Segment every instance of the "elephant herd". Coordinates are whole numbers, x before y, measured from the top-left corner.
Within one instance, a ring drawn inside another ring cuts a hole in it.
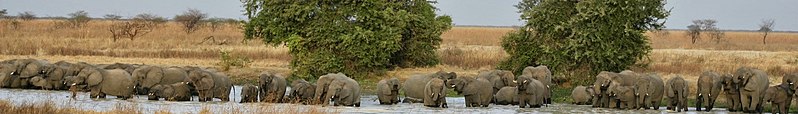
[[[663,97],[667,99],[666,105],[668,110],[680,111],[687,111],[688,82],[685,79],[677,75],[665,81],[654,73],[638,73],[626,70],[618,73],[612,72],[601,72],[596,76],[596,80],[592,86],[578,86],[573,89],[572,93],[573,103],[579,105],[592,105],[593,107],[627,109],[659,109]],[[782,77],[782,83],[774,86],[770,86],[767,74],[761,70],[749,67],[739,67],[735,72],[722,74],[712,71],[706,71],[700,74],[697,84],[696,100],[695,105],[697,111],[710,111],[715,105],[715,101],[721,94],[725,95],[728,105],[728,110],[733,112],[740,111],[748,113],[762,112],[764,102],[772,102],[772,111],[776,113],[787,113],[795,91],[798,87],[794,82],[798,81],[798,73],[787,74]]]

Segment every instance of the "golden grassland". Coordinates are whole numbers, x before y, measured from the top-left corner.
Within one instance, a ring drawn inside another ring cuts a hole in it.
[[[5,100],[0,100],[0,113],[7,114],[152,114],[150,113],[159,114],[173,114],[168,107],[162,107],[158,110],[150,111],[139,109],[135,103],[118,103],[114,105],[113,109],[106,111],[101,111],[87,110],[74,107],[64,107],[58,106],[53,102],[22,103],[21,105],[17,105]],[[256,103],[258,104],[249,105],[242,107],[227,106],[222,108],[216,108],[202,107],[197,114],[215,114],[221,112],[225,114],[237,114],[260,113],[269,113],[292,114],[324,114],[341,113],[336,110],[327,110],[321,107],[305,107],[301,108],[297,105],[277,106],[267,103]]]
[[[0,59],[29,58],[46,59],[52,61],[83,61],[91,63],[106,64],[118,62],[170,66],[182,66],[187,65],[213,67],[219,62],[219,52],[223,50],[252,59],[255,62],[246,68],[235,68],[226,72],[238,82],[254,83],[257,74],[265,70],[276,71],[287,76],[291,73],[288,64],[291,59],[287,48],[282,46],[264,45],[260,40],[244,40],[240,28],[234,25],[227,25],[216,31],[212,31],[206,28],[191,34],[185,34],[177,23],[170,22],[150,33],[131,40],[125,38],[113,43],[107,28],[113,21],[92,21],[84,28],[57,28],[57,20],[44,20],[22,21],[20,29],[11,29],[6,21],[0,19],[0,48]],[[658,73],[666,79],[675,75],[680,75],[694,82],[701,72],[711,70],[727,73],[740,66],[750,66],[765,70],[770,74],[771,82],[780,82],[780,77],[785,73],[798,71],[798,37],[798,33],[779,32],[770,34],[767,40],[768,44],[762,44],[760,32],[726,32],[724,41],[717,43],[706,38],[699,40],[696,44],[692,44],[682,31],[672,30],[664,33],[646,33],[650,38],[651,45],[654,49],[647,60],[641,62],[650,65],[645,68],[634,68],[635,71]],[[498,62],[507,56],[500,46],[502,36],[515,28],[487,27],[454,27],[442,35],[443,42],[438,51],[443,64],[425,68],[402,68],[387,72],[387,77],[398,77],[402,79],[413,74],[428,73],[440,70],[453,71],[465,76],[474,76],[481,70],[493,69]],[[209,36],[213,36],[216,41],[211,43],[199,43]],[[220,46],[219,42],[227,42]]]

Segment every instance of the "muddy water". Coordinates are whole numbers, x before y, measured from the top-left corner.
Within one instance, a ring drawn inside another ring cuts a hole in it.
[[[18,89],[0,89],[0,99],[6,100],[18,105],[29,103],[44,103],[49,102],[60,107],[69,107],[88,110],[107,111],[120,107],[125,107],[136,106],[142,111],[146,113],[152,113],[159,110],[168,110],[174,113],[196,113],[205,107],[216,113],[223,113],[231,111],[236,111],[246,113],[264,112],[263,108],[258,111],[257,107],[265,105],[260,103],[249,103],[243,104],[237,103],[240,99],[239,95],[240,91],[240,87],[235,87],[235,91],[230,93],[234,101],[228,102],[215,101],[213,102],[198,102],[194,101],[184,102],[154,101],[146,100],[146,96],[140,96],[126,100],[114,99],[113,95],[105,99],[97,99],[93,100],[88,98],[88,93],[80,93],[75,100],[69,99],[70,92],[64,91],[26,90]],[[361,107],[325,107],[289,104],[266,104],[272,107],[265,112],[274,109],[293,108],[297,111],[301,111],[312,108],[323,111],[331,111],[347,113],[497,113],[501,114],[514,113],[671,113],[663,109],[659,110],[623,110],[592,108],[587,105],[555,104],[547,106],[549,107],[520,109],[516,106],[504,105],[493,105],[483,108],[465,108],[463,97],[447,97],[449,108],[428,108],[419,103],[413,104],[401,103],[398,105],[379,105],[374,95],[363,95],[361,102]],[[726,113],[725,109],[714,108],[712,113]],[[699,113],[697,112],[687,112],[690,113]]]

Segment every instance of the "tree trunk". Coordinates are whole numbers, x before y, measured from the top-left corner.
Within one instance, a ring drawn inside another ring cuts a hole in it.
[[[765,32],[763,38],[762,42],[763,40],[763,44],[766,44],[766,38],[768,34],[768,32]]]

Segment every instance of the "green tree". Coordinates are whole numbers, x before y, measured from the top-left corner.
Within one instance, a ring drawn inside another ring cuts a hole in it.
[[[244,2],[247,16],[249,20],[245,21],[244,30],[245,37],[249,39],[261,39],[268,44],[277,45],[285,45],[290,48],[290,52],[293,58],[291,62],[292,74],[303,78],[310,79],[328,73],[342,72],[349,75],[364,76],[374,73],[378,73],[397,66],[409,67],[434,65],[438,63],[438,58],[435,52],[441,40],[439,35],[450,28],[451,19],[447,16],[436,16],[434,12],[435,8],[427,0],[408,0],[386,1],[373,0],[361,1],[337,0],[330,1],[314,0],[295,1],[291,0],[249,0]]]
[[[662,28],[663,24],[660,20],[666,18],[670,13],[662,7],[666,0],[537,0],[524,0],[516,6],[522,14],[521,18],[526,21],[525,25],[503,37],[502,46],[510,56],[499,64],[498,68],[519,72],[526,66],[546,65],[550,68],[557,78],[577,84],[585,84],[591,82],[599,71],[620,71],[628,68],[644,58],[651,50],[648,39],[643,33],[649,30]]]

